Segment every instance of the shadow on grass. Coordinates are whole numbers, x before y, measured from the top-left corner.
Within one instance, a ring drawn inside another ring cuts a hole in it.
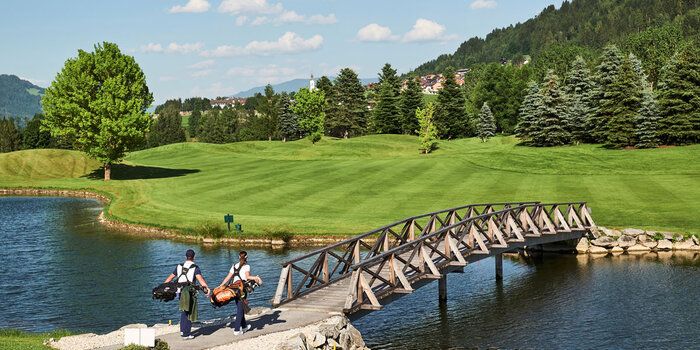
[[[175,169],[135,165],[117,164],[112,165],[111,174],[111,180],[125,180],[148,179],[152,179],[178,177],[200,172],[198,169]],[[96,169],[91,173],[84,176],[90,179],[104,179],[104,168],[102,167]]]

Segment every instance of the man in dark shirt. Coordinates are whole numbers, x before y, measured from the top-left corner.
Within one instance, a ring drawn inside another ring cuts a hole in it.
[[[195,284],[195,278],[205,290],[207,296],[210,296],[210,291],[205,281],[202,276],[199,267],[193,263],[195,252],[189,248],[186,253],[186,262],[177,265],[174,270],[165,281],[166,284],[177,278],[175,282],[182,283],[188,283]],[[190,334],[192,324],[189,318],[189,312],[184,310],[181,313],[180,329],[181,335],[185,340],[193,339],[195,337]]]

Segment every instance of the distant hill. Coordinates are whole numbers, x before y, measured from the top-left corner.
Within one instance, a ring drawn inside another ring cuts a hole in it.
[[[417,67],[413,73],[421,75],[442,72],[448,65],[458,69],[468,67],[474,64],[497,62],[502,58],[517,61],[530,54],[535,62],[538,58],[538,54],[561,45],[576,45],[598,50],[608,43],[614,43],[624,48],[627,37],[651,26],[661,26],[672,23],[678,26],[686,39],[698,39],[700,12],[698,1],[676,0],[573,0],[563,1],[558,10],[553,4],[547,7],[535,17],[524,22],[494,30],[484,38],[474,37],[464,41],[454,53],[442,55]]]
[[[301,88],[309,86],[309,79],[295,79],[277,84],[272,84],[272,86],[277,93],[286,92],[296,92]],[[264,93],[265,86],[260,86],[245,91],[239,92],[230,97],[250,97],[257,93],[265,94]],[[367,78],[363,79],[360,79],[362,84],[365,85],[369,83],[375,83],[379,80],[376,78]],[[329,79],[333,80],[336,78],[333,76],[329,76]],[[314,80],[318,81],[318,78]]]
[[[46,90],[14,75],[0,74],[0,117],[10,117],[23,119],[24,117],[31,118],[37,113],[42,113],[41,105],[40,101]]]

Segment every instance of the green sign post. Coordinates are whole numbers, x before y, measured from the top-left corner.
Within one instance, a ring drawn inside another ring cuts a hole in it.
[[[234,222],[234,216],[230,214],[228,214],[224,216],[224,220],[226,224],[227,223],[229,233],[231,230],[230,224]]]

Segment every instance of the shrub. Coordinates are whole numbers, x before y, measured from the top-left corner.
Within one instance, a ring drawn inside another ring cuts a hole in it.
[[[664,235],[662,233],[658,232],[656,232],[652,237],[653,239],[659,241],[657,240],[662,240],[664,239]]]
[[[155,346],[153,347],[141,346],[132,344],[121,348],[118,350],[170,350],[168,343],[160,339],[156,339]]]
[[[267,227],[263,229],[265,233],[273,238],[279,239],[287,243],[292,239],[294,235],[293,230],[289,225],[276,225],[278,226]]]
[[[204,237],[216,238],[220,238],[224,236],[227,232],[226,228],[224,228],[222,224],[217,223],[209,221],[200,225],[195,228],[196,235]]]

